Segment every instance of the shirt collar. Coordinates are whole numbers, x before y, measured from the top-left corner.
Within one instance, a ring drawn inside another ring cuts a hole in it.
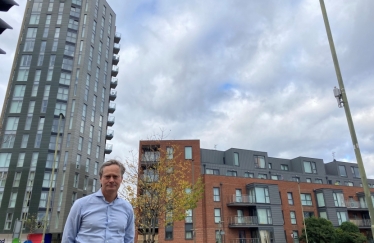
[[[104,196],[103,196],[101,188],[96,192],[93,194],[97,197],[101,197],[104,198]],[[115,199],[118,199],[119,198],[118,195],[118,193]]]

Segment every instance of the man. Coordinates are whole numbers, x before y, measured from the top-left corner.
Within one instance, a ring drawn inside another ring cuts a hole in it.
[[[125,170],[124,166],[118,160],[109,160],[102,165],[99,173],[101,185],[101,189],[94,193],[77,200],[73,205],[68,216],[63,233],[62,243],[86,243],[90,242],[99,243],[133,243],[135,231],[133,209],[130,203],[121,198],[119,198],[117,192],[121,184]]]

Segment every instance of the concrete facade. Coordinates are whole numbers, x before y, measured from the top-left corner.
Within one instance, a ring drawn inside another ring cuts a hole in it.
[[[269,242],[284,243],[299,242],[292,237],[301,236],[303,225],[303,216],[308,217],[312,216],[328,218],[336,228],[344,221],[350,221],[357,225],[363,234],[369,237],[371,233],[369,216],[359,176],[356,172],[357,164],[338,161],[326,163],[321,159],[316,158],[300,157],[292,159],[283,159],[270,157],[264,152],[233,148],[223,151],[204,149],[199,147],[199,140],[171,140],[157,142],[162,146],[172,145],[182,148],[190,145],[193,149],[194,177],[202,176],[205,189],[203,198],[199,203],[197,208],[193,210],[193,221],[194,237],[186,240],[187,225],[183,222],[174,222],[172,229],[172,238],[165,239],[167,229],[160,225],[158,229],[158,242],[186,242],[203,243],[207,242],[228,243],[256,243]],[[149,141],[140,141],[140,148],[150,143]],[[374,180],[368,179],[370,188],[374,187]]]
[[[53,238],[59,242],[67,216],[74,201],[99,189],[98,169],[104,161],[105,154],[112,152],[112,146],[106,142],[113,137],[113,132],[108,127],[114,125],[114,117],[109,115],[115,111],[114,101],[116,97],[117,73],[118,56],[120,36],[115,30],[116,15],[105,0],[32,0],[27,2],[22,28],[8,85],[1,118],[0,179],[0,237],[11,234],[16,221],[34,215],[41,224],[45,218],[47,201],[57,137],[59,133],[55,170],[55,176],[51,198],[48,233],[53,234]],[[63,114],[59,132],[58,127],[60,118],[59,114]]]

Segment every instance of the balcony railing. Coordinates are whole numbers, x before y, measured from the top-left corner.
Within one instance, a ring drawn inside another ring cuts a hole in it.
[[[371,227],[371,223],[370,219],[350,219],[349,221],[359,227]]]
[[[357,201],[349,200],[345,202],[346,207],[352,209],[367,209],[367,207],[366,203],[361,203]]]
[[[239,204],[237,205],[250,204],[255,204],[256,202],[255,197],[250,195],[242,195],[240,196],[234,195],[230,196],[229,196],[228,200],[228,204],[233,204],[231,205]]]
[[[106,137],[107,140],[111,140],[112,139],[114,135],[114,131],[113,130],[109,130],[108,128],[107,132]]]
[[[245,227],[253,225],[258,225],[258,217],[256,216],[234,216],[229,218],[229,227],[232,226],[245,226]]]
[[[114,66],[112,67],[111,76],[116,77],[118,74],[119,68],[116,66]]]
[[[117,65],[119,62],[120,57],[121,56],[117,55],[114,54],[112,59],[112,63],[113,65]]]
[[[113,116],[109,116],[107,121],[107,125],[109,126],[113,126],[115,122],[115,117]]]
[[[236,239],[232,239],[231,238],[230,243],[261,243],[261,242],[259,238],[237,238]],[[271,239],[268,241],[265,242],[274,242],[274,240],[272,239]]]
[[[120,50],[120,44],[114,43],[113,49],[113,53],[116,54],[118,54]]]
[[[117,95],[117,91],[115,90],[111,90],[109,96],[109,100],[114,101],[116,99]]]
[[[114,39],[114,43],[119,43],[121,39],[121,34],[117,32],[115,32]]]
[[[114,113],[114,112],[116,109],[116,104],[114,103],[109,103],[109,105],[108,109],[109,113]]]
[[[116,88],[118,83],[118,79],[113,77],[112,78],[110,84],[110,88]]]
[[[106,144],[105,148],[105,152],[104,150],[105,154],[109,154],[113,151],[112,150],[113,145],[111,144]]]
[[[144,154],[142,154],[142,162],[155,162],[159,161],[160,157],[160,152],[154,151],[156,152],[144,152]]]

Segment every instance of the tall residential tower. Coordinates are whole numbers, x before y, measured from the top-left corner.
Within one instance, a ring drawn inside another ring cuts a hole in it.
[[[113,137],[113,132],[106,127],[114,125],[114,117],[110,115],[115,111],[115,103],[117,80],[119,56],[118,57],[120,36],[116,31],[115,23],[116,15],[105,0],[29,0],[27,4],[3,107],[0,126],[1,135],[0,158],[0,240],[12,234],[16,219],[24,218],[34,214],[41,223],[45,218],[55,151],[57,151],[55,170],[53,181],[47,233],[51,233],[54,239],[60,239],[66,218],[73,203],[76,199],[96,191],[100,188],[98,169],[103,162],[105,154],[111,153],[113,147],[105,142]]]

